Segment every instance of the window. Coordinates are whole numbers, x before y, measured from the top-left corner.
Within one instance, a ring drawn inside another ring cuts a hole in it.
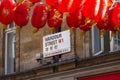
[[[5,31],[5,74],[10,74],[14,72],[15,72],[15,56],[16,50],[15,52],[16,48],[16,40],[15,27],[14,23],[13,23],[9,25]]]
[[[100,37],[100,32],[98,28],[97,27],[93,27],[92,30],[92,53],[95,55],[99,54],[104,51],[104,46],[103,45],[104,41],[102,37]]]
[[[117,35],[115,36],[117,37],[111,37],[110,46],[110,51],[116,51],[120,49],[120,30]],[[110,34],[112,34],[111,32]]]
[[[94,56],[97,55],[98,55],[104,52],[105,53],[109,52],[110,48],[110,44],[109,31],[106,31],[106,32],[104,37],[100,37],[100,31],[97,27],[93,27],[92,30],[92,52]]]

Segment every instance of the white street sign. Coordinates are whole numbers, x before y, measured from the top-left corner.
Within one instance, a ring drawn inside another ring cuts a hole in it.
[[[68,30],[61,32],[49,35],[43,37],[43,57],[47,57],[54,56],[59,54],[66,53],[71,51],[70,38],[70,31]]]

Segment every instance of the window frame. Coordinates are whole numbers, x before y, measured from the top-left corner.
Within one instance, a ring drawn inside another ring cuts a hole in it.
[[[98,33],[99,37],[100,37],[100,42],[99,47],[100,45],[100,51],[96,52],[95,51],[95,47],[96,49],[95,44],[95,27],[97,27],[98,26],[94,26],[94,28],[93,26],[91,30],[92,34],[91,33],[92,37],[91,35],[92,39],[92,55],[95,56],[96,56],[104,52],[104,37],[101,37],[99,34],[100,34],[100,30]],[[97,29],[98,28],[96,28],[96,29]]]
[[[15,72],[16,65],[15,62],[16,62],[15,59],[13,63],[15,64],[13,64],[14,66],[13,70],[15,71],[9,73],[7,69],[8,67],[8,34],[12,33],[16,33],[16,31],[15,24],[11,24],[9,25],[8,25],[6,30],[5,31],[5,44],[4,42],[5,46],[5,62],[4,60],[5,64],[5,74],[10,74]],[[12,52],[13,56],[11,56],[15,58],[16,54],[15,56],[16,53],[17,52],[13,50],[13,47],[12,49],[13,53]],[[12,28],[8,27],[10,26],[14,26]],[[15,46],[16,45],[13,46],[13,42],[12,45],[14,48]]]

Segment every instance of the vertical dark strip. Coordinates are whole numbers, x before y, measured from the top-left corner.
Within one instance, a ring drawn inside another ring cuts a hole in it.
[[[89,32],[89,57],[92,57],[92,38],[91,29]]]
[[[21,59],[20,46],[20,41],[21,37],[20,32],[19,30],[18,37],[19,35],[18,43],[19,47],[18,48],[19,59],[19,63],[17,64],[19,64],[18,68],[19,72],[21,71],[20,68],[21,63]]]
[[[78,56],[76,50],[76,28],[73,34],[70,35],[74,37],[72,39],[73,41],[73,51],[75,59],[75,67],[77,67]]]
[[[58,55],[54,56],[53,55],[53,59],[54,63],[55,63],[59,62],[59,58],[61,58],[61,54]],[[54,33],[62,32],[61,31],[61,27],[60,27],[56,29]],[[53,67],[53,72],[54,72],[58,71],[58,67]]]
[[[5,30],[2,30],[2,75],[5,75]]]
[[[104,52],[107,53],[110,51],[110,38],[109,31],[106,31],[106,33],[104,37]]]
[[[14,61],[14,72],[16,72],[16,33],[14,33],[14,41],[15,39],[14,46],[14,52],[15,56]]]

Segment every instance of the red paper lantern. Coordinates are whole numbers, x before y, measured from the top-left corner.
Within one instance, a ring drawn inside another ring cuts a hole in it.
[[[34,9],[32,16],[31,22],[34,28],[35,28],[33,32],[37,32],[39,29],[40,28],[44,27],[45,23],[46,25],[47,17],[48,13],[47,8],[45,4],[39,3],[41,4],[37,4]]]
[[[113,9],[112,20],[115,25],[120,26],[120,3],[117,3]]]
[[[19,26],[19,28],[21,28],[27,24],[29,19],[29,15],[30,9],[28,5],[30,4],[26,1],[25,2],[18,4],[15,11],[14,16],[14,21],[17,26]]]
[[[2,24],[4,24],[4,27],[2,28],[6,28],[6,25],[10,24],[13,20],[14,12],[14,10],[16,5],[14,1],[15,0],[3,0],[1,4],[2,8],[1,19]]]
[[[117,31],[116,30],[112,21],[112,10],[110,10],[111,5],[110,5],[109,1],[107,1],[103,0],[103,9],[102,10],[99,14],[102,14],[98,16],[101,16],[99,17],[100,19],[98,21],[97,26],[100,30],[101,32],[101,36],[104,36],[105,32],[105,30],[109,30],[108,29],[112,31],[113,32]],[[101,0],[101,1],[102,1],[102,0]]]
[[[92,26],[96,24],[94,19],[97,15],[99,10],[100,4],[100,0],[86,0],[83,7],[82,12],[82,13],[85,18],[85,20],[84,24],[85,28],[89,30]],[[86,30],[85,29],[85,31],[86,31]]]
[[[84,33],[90,30],[92,25],[93,24],[89,23],[83,26],[81,24],[80,28],[79,26],[80,30],[82,30],[83,34]]]
[[[72,13],[68,16],[66,18],[67,23],[70,28],[72,33],[73,33],[76,27],[77,29],[80,25],[82,21],[82,14],[80,8],[78,9]]]
[[[117,29],[112,20],[112,18],[113,10],[108,10],[108,18],[109,16],[108,21],[108,29],[113,32],[116,32],[117,30]]]
[[[84,33],[91,29],[92,24],[91,23],[87,23],[86,25],[86,19],[83,15],[82,18],[81,25],[79,26],[80,30]]]
[[[106,13],[104,17],[105,18],[101,18],[103,19],[101,20],[97,23],[97,27],[101,30],[101,36],[104,36],[105,32],[105,30],[109,30],[115,33],[117,30],[115,27],[115,26],[112,21],[112,10],[107,9]]]
[[[60,14],[57,15],[58,12],[57,9],[53,8],[49,13],[48,17],[48,21],[46,22],[48,22],[48,26],[53,30],[52,33],[54,30],[55,29],[59,27],[61,27],[63,16],[63,14],[58,15]]]
[[[79,27],[79,28],[81,31],[80,35],[81,33],[81,37],[82,36],[88,31],[91,29],[92,25],[92,23],[85,23],[88,21],[82,14],[82,18],[81,23]]]
[[[63,13],[64,12],[69,12],[72,5],[74,1],[75,0],[62,0],[62,2],[57,6],[57,10]]]
[[[109,16],[108,11],[107,11],[104,16],[100,21],[98,21],[97,26],[100,30],[101,32],[100,33],[102,37],[105,33],[105,30],[109,29],[108,28],[108,22]]]

